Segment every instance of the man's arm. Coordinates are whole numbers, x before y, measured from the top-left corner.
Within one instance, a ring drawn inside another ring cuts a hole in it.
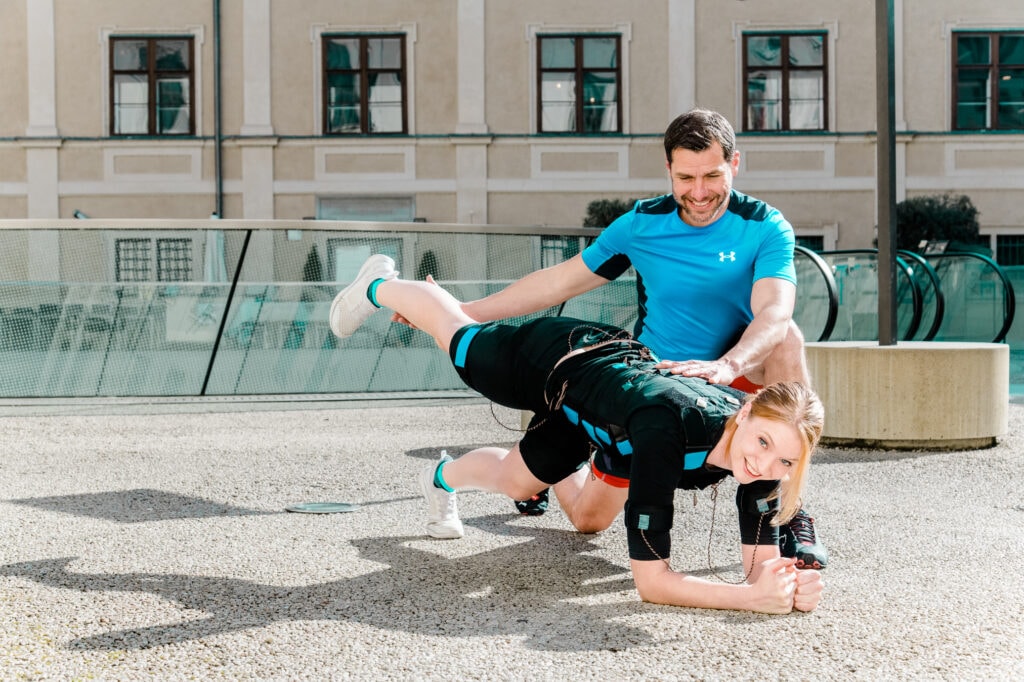
[[[531,273],[516,281],[504,289],[484,298],[462,304],[463,311],[472,318],[480,322],[502,319],[536,312],[561,303],[573,297],[607,283],[607,279],[593,273],[584,262],[581,255],[576,255],[568,261]]]
[[[712,383],[729,385],[738,377],[746,375],[761,367],[765,360],[782,342],[788,333],[795,305],[796,287],[792,282],[779,278],[762,278],[753,284],[751,296],[751,308],[754,316],[737,343],[718,360],[708,361],[689,360],[683,361],[664,361],[659,364],[659,368],[670,368],[673,374],[703,377]]]

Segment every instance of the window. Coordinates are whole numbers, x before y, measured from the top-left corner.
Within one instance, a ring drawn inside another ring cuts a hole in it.
[[[743,65],[744,77],[743,128],[747,131],[816,131],[827,130],[827,33],[823,32],[802,33],[751,33],[743,35]]]
[[[373,221],[384,222],[413,222],[415,218],[415,205],[412,197],[391,197],[352,196],[348,197],[323,197],[318,199],[316,219],[323,220]]]
[[[192,240],[187,238],[126,238],[115,240],[115,276],[117,282],[147,282],[154,281],[153,273],[157,282],[191,281],[192,257]]]
[[[405,35],[391,35],[327,35],[323,36],[324,106],[324,132],[329,135],[352,134],[404,133],[407,129]]]
[[[111,88],[111,135],[194,135],[194,100],[193,41],[191,37],[132,37],[110,39]]]
[[[818,235],[796,235],[796,244],[816,252],[820,252],[824,251],[824,236]]]
[[[619,98],[621,76],[620,61],[620,35],[551,35],[538,37],[538,119],[540,132],[593,134],[621,132],[622,126]]]
[[[1002,266],[1015,266],[1024,265],[1024,235],[997,235],[996,240],[996,261]]]
[[[957,130],[1024,129],[1024,32],[955,32],[954,40],[953,128]]]

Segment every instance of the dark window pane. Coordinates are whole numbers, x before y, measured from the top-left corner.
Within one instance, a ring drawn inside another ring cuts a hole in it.
[[[762,66],[776,66],[781,65],[781,38],[778,36],[749,36],[747,40],[747,53],[748,65],[753,67]]]
[[[821,66],[823,63],[823,37],[819,35],[813,36],[791,36],[789,42],[789,54],[788,58],[791,65],[806,66]]]
[[[129,70],[138,71],[147,69],[147,40],[113,40],[113,69],[118,70]]]
[[[368,49],[367,61],[369,69],[396,69],[401,68],[401,40],[396,38],[369,38],[367,41]]]
[[[570,37],[541,39],[541,68],[575,68],[575,39]]]
[[[332,38],[327,41],[326,65],[328,70],[339,69],[358,69],[360,64],[359,53],[359,41],[356,39],[350,39]]]
[[[804,236],[796,235],[796,244],[814,251],[819,252],[824,250],[824,236]]]
[[[613,132],[617,130],[617,97],[616,76],[614,72],[601,73],[597,72],[586,72],[584,76],[583,96],[584,131],[589,133],[600,132]]]
[[[760,131],[780,130],[782,126],[781,115],[781,97],[782,71],[764,71],[751,74],[748,78],[748,124],[751,130]]]
[[[596,68],[607,69],[616,67],[617,55],[617,40],[612,37],[603,37],[599,38],[583,38],[583,67],[590,69]]]
[[[982,65],[991,63],[990,48],[990,39],[986,36],[964,36],[962,35],[957,37],[957,65]]]
[[[155,67],[157,71],[183,71],[189,69],[188,42],[183,40],[161,40],[156,42],[156,56]]]
[[[956,124],[958,128],[975,129],[988,127],[989,96],[989,70],[960,70],[956,96]]]
[[[999,45],[999,63],[1005,66],[1013,66],[1024,65],[1024,34],[1010,34],[1000,36]]]
[[[157,134],[184,134],[189,131],[188,102],[188,83],[186,79],[159,79],[157,83],[156,93]]]
[[[1024,129],[1024,69],[1001,69],[998,84],[998,127],[1005,128]]]
[[[360,132],[360,96],[358,75],[354,74],[340,74],[336,73],[327,75],[328,83],[328,133]]]
[[[996,259],[999,264],[1003,266],[1015,266],[1024,265],[1024,235],[996,235],[997,247]]]

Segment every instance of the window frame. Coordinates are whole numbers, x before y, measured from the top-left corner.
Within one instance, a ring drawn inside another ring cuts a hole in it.
[[[555,32],[538,32],[535,36],[535,53],[536,129],[539,134],[573,136],[600,136],[622,134],[624,130],[623,37],[623,33],[614,31],[586,32],[559,31]],[[616,129],[611,131],[584,131],[585,115],[585,103],[583,93],[585,81],[584,75],[588,72],[607,72],[613,70],[608,68],[586,68],[583,63],[584,41],[595,38],[604,39],[611,38],[615,40],[616,65],[614,69],[616,92]],[[574,107],[576,129],[571,131],[545,131],[543,127],[544,115],[543,83],[545,73],[569,73],[573,74],[575,80]],[[543,67],[543,44],[546,39],[563,39],[574,38],[574,65],[571,69],[564,67]]]
[[[196,259],[198,245],[194,236],[178,233],[151,233],[128,232],[113,234],[110,242],[112,271],[112,282],[119,284],[134,284],[143,283],[166,284],[195,281],[197,264]],[[147,244],[146,263],[146,279],[123,278],[121,274],[133,271],[129,268],[122,271],[121,250],[121,242],[143,242]],[[170,243],[185,244],[186,248],[185,268],[178,268],[173,271],[187,275],[185,279],[161,279],[163,272],[161,257],[161,247]]]
[[[329,137],[378,136],[405,135],[409,134],[409,80],[411,76],[408,58],[408,46],[409,36],[403,31],[358,32],[340,31],[324,31],[320,36],[320,72],[321,76],[320,121],[322,134]],[[367,129],[370,123],[369,78],[372,73],[394,73],[396,69],[370,68],[367,60],[368,40],[396,37],[400,42],[400,65],[397,71],[399,75],[401,91],[401,131],[372,131]],[[328,69],[328,42],[336,39],[355,39],[359,41],[360,65],[358,70],[359,82],[359,132],[331,131],[330,123],[329,73],[347,72],[356,70]]]
[[[999,38],[1008,35],[1024,37],[1024,29],[995,29],[989,30],[964,28],[951,31],[952,35],[950,54],[951,78],[950,115],[951,131],[958,132],[998,131],[1018,131],[1020,127],[999,125],[999,73],[1002,66],[998,58],[999,50]],[[984,127],[963,127],[959,125],[958,109],[960,102],[958,95],[962,72],[974,72],[984,70],[988,72],[990,93],[988,103],[989,113]],[[990,56],[987,65],[958,65],[958,44],[961,37],[987,37],[990,41]],[[1009,65],[1005,68],[1015,68],[1024,70],[1024,65]]]
[[[781,29],[752,29],[741,31],[739,45],[741,58],[740,67],[742,95],[741,100],[741,123],[743,132],[771,134],[789,133],[806,134],[826,132],[830,130],[830,110],[832,106],[830,86],[830,73],[832,66],[830,62],[830,45],[832,34],[827,28],[781,30]],[[752,72],[777,67],[750,66],[748,56],[748,39],[755,37],[780,37],[783,45],[782,54],[789,55],[789,38],[795,36],[817,36],[821,37],[822,57],[820,66],[791,66],[786,59],[781,59],[778,68],[782,73],[781,80],[782,90],[780,96],[780,129],[755,129],[751,127],[750,114],[750,94],[749,79]],[[795,72],[816,72],[821,74],[821,105],[822,119],[820,128],[792,128],[790,118],[792,101],[790,95],[790,73]]]
[[[111,137],[143,137],[172,138],[195,137],[197,128],[196,83],[198,76],[196,60],[196,37],[191,34],[170,34],[160,33],[133,34],[112,34],[107,37],[108,110],[109,114],[108,130]],[[147,129],[145,133],[121,132],[116,131],[118,118],[115,108],[117,75],[146,73],[147,93]],[[184,75],[188,80],[188,131],[179,133],[157,131],[158,99],[156,95],[158,74],[165,77],[169,75]],[[188,68],[180,71],[157,71],[156,66],[157,52],[155,46],[158,41],[182,41],[188,44]],[[147,63],[145,71],[120,69],[115,68],[115,52],[116,44],[123,41],[147,41]]]

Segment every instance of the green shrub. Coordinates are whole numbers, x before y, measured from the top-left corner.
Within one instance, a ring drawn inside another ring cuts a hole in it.
[[[638,199],[599,199],[588,203],[587,213],[583,223],[583,227],[606,227],[618,217],[632,209]]]
[[[923,244],[930,241],[949,241],[947,251],[972,251],[987,250],[978,246],[979,228],[977,209],[966,195],[947,195],[912,196],[896,205],[897,239],[897,248],[919,252],[924,250]]]

